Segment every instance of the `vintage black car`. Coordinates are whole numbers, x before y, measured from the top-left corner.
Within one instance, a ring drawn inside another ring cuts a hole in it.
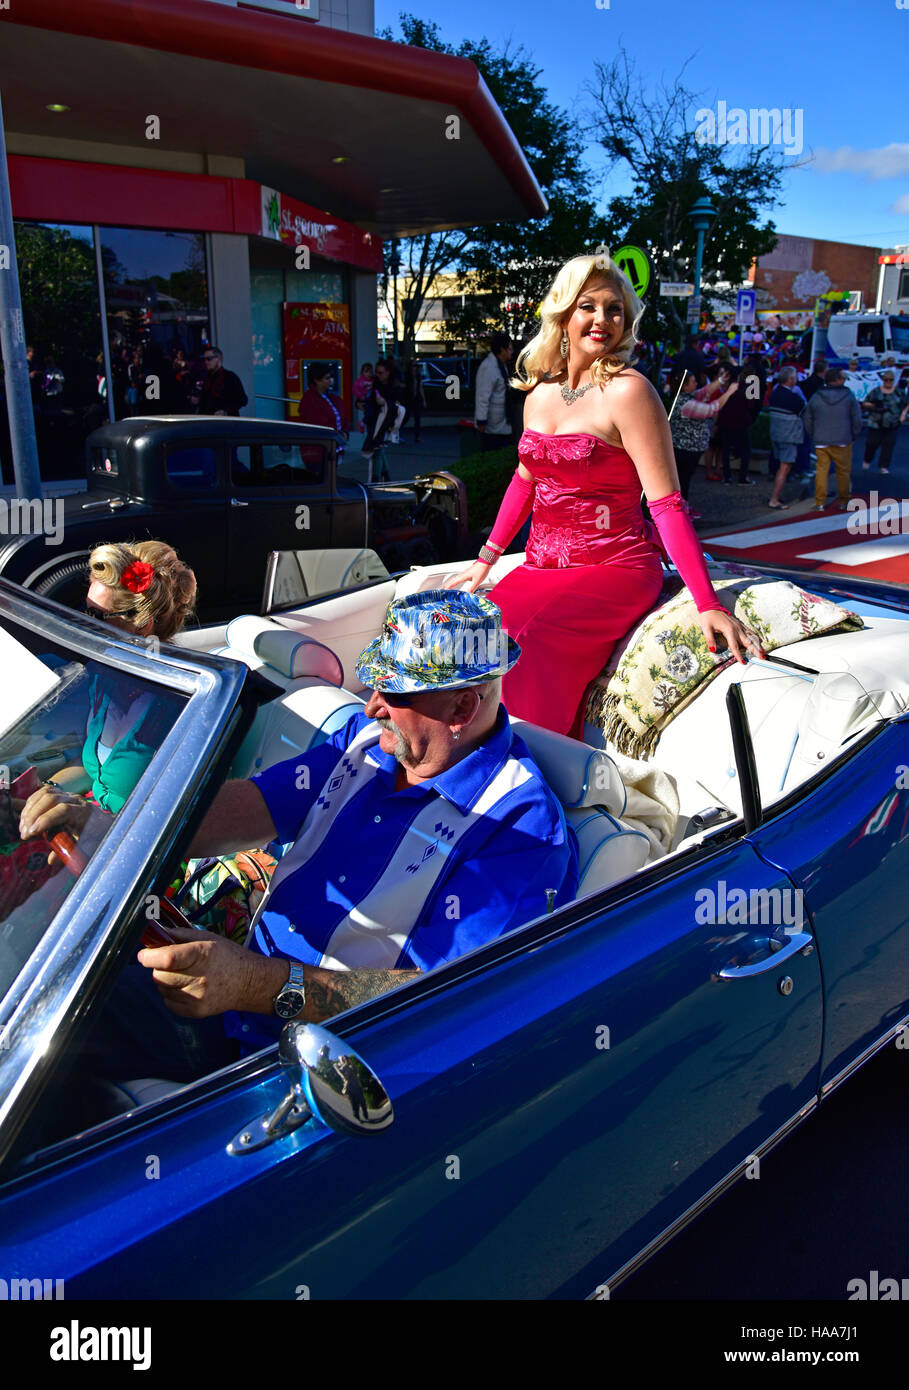
[[[467,533],[463,484],[449,473],[433,472],[400,484],[362,484],[339,473],[341,435],[323,427],[288,422],[229,417],[172,416],[129,418],[95,430],[86,442],[88,492],[54,501],[63,507],[63,524],[30,533],[0,538],[0,572],[6,578],[72,607],[83,606],[87,555],[96,544],[119,540],[153,538],[168,541],[196,572],[200,587],[200,610],[207,620],[261,605],[268,558],[272,552],[311,552],[321,558],[327,552],[374,552],[389,573],[461,555]],[[326,587],[343,587],[332,573]]]

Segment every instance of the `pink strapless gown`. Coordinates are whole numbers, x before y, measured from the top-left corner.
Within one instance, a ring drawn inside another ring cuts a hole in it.
[[[510,713],[556,731],[582,737],[586,688],[603,668],[617,639],[654,605],[662,585],[661,557],[652,527],[644,520],[640,505],[641,485],[632,460],[622,448],[609,445],[589,433],[549,435],[525,428],[518,446],[520,461],[534,476],[535,490],[531,530],[524,563],[497,583],[489,596],[501,607],[505,629],[522,647],[522,656],[503,682],[503,699]]]

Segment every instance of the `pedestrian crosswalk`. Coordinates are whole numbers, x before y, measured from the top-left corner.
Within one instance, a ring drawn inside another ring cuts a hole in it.
[[[909,501],[881,500],[875,495],[853,499],[851,511],[810,512],[796,519],[782,519],[733,532],[701,537],[705,550],[717,558],[752,560],[794,568],[827,572],[842,572],[883,581],[909,584]]]

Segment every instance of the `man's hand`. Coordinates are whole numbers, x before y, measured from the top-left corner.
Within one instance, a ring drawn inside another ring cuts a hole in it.
[[[139,963],[153,971],[153,977],[165,1004],[174,1013],[185,1018],[200,1019],[232,1010],[271,1014],[275,997],[288,978],[289,962],[281,957],[267,957],[240,946],[224,937],[204,931],[169,927],[168,931],[178,940],[173,945],[142,949],[138,954]]]

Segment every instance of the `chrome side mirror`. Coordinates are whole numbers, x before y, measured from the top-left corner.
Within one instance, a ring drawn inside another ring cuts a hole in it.
[[[394,1118],[392,1105],[384,1088],[374,1073],[347,1041],[338,1038],[322,1026],[291,1021],[282,1031],[279,1044],[279,1060],[288,1072],[292,1091],[303,1095],[312,1113],[327,1126],[343,1133],[366,1135],[378,1133],[390,1126]]]

